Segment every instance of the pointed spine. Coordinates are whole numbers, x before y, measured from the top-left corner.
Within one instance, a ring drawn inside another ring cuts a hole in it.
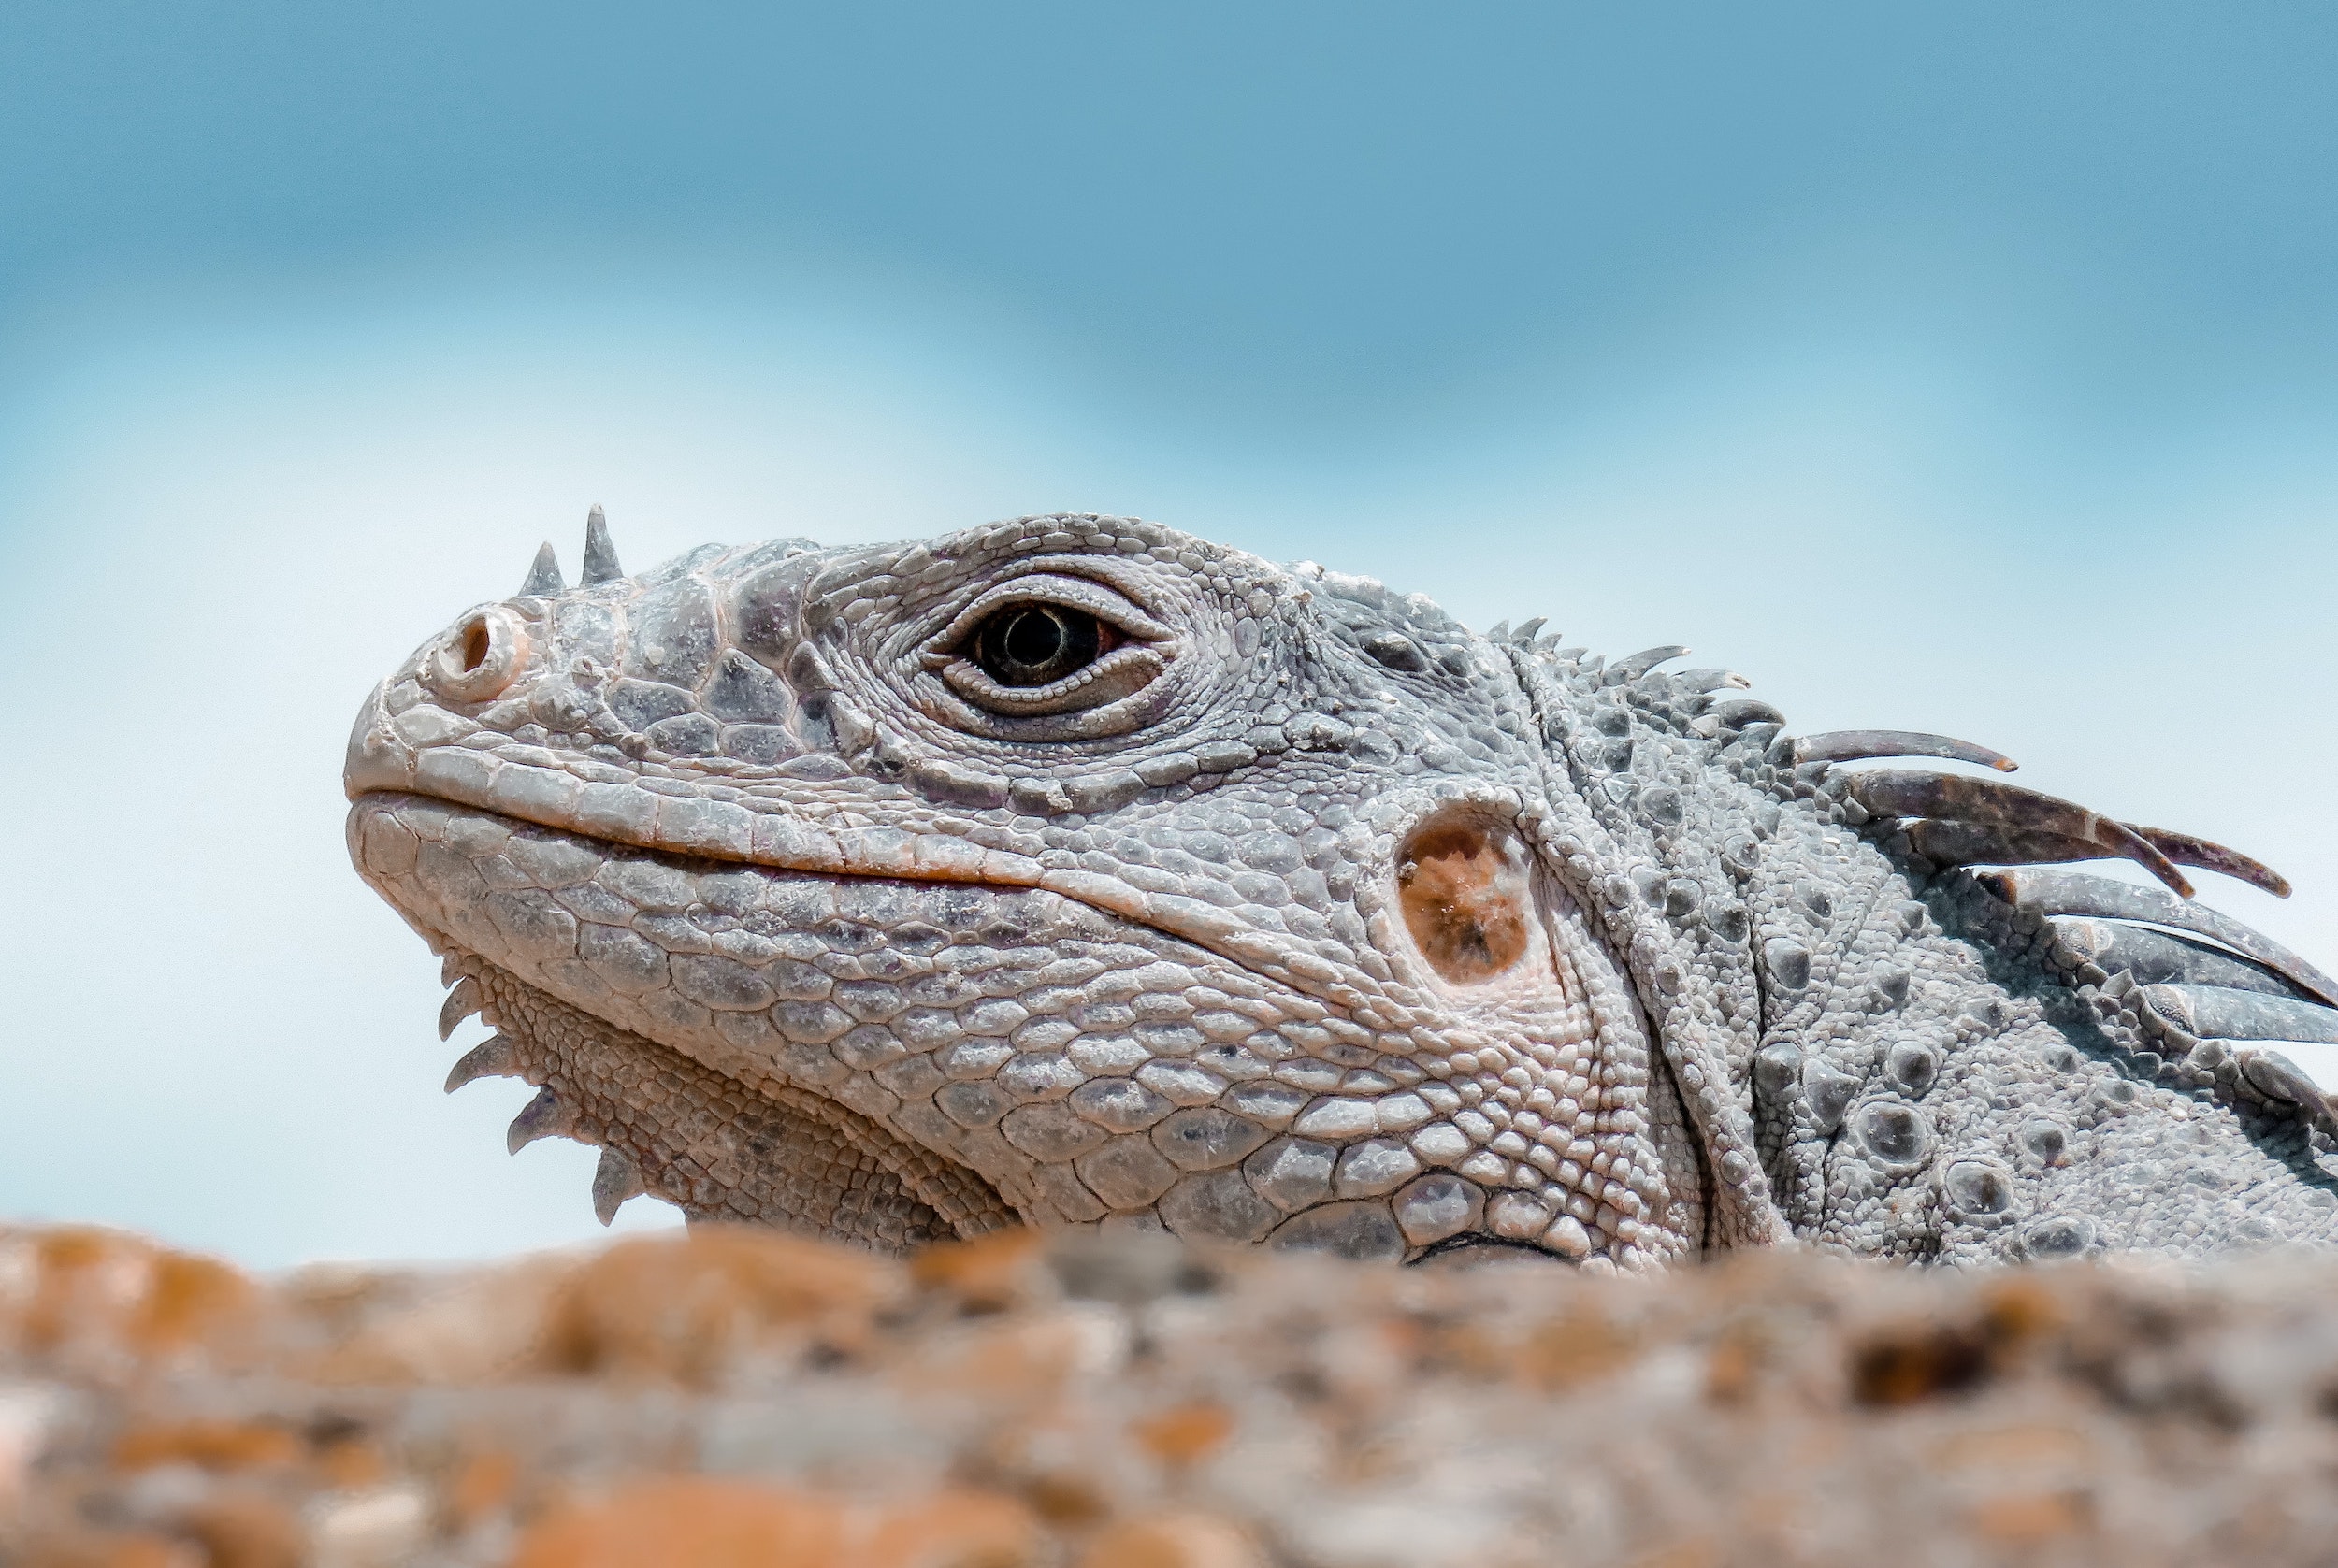
[[[564,591],[565,586],[553,544],[548,540],[542,543],[519,591],[519,597],[553,597]]]
[[[444,1086],[444,1092],[451,1093],[483,1076],[516,1076],[517,1067],[512,1041],[498,1033],[467,1052],[451,1069]]]
[[[614,1148],[603,1148],[592,1183],[592,1195],[596,1216],[604,1227],[612,1223],[620,1206],[626,1201],[645,1192],[646,1186],[637,1165],[628,1156]]]
[[[596,502],[588,514],[581,584],[589,587],[621,580],[624,574],[613,544],[602,507]]]
[[[1793,743],[1797,762],[1842,762],[1894,757],[1934,756],[1989,767],[2007,773],[2018,770],[2015,762],[1992,749],[1953,738],[1927,733],[1895,730],[1847,730],[1800,736]]]
[[[1662,645],[1638,652],[1608,667],[1601,683],[1605,685],[1620,685],[1638,680],[1653,669],[1656,665],[1685,655],[1693,651],[1682,645]]]
[[[2293,890],[2287,879],[2256,859],[2222,845],[2194,836],[2129,823],[2125,825],[2177,864],[2214,871],[2248,883],[2278,898],[2287,899]]]
[[[514,1155],[530,1144],[543,1138],[566,1135],[574,1126],[573,1113],[558,1098],[549,1086],[540,1089],[537,1095],[513,1119],[507,1131],[507,1150]]]
[[[481,988],[474,978],[465,975],[459,980],[444,1000],[438,1021],[439,1036],[444,1042],[464,1019],[481,1011],[484,999]]]

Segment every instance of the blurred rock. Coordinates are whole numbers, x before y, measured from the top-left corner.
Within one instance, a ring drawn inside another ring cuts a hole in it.
[[[629,1486],[602,1500],[560,1510],[532,1529],[520,1544],[512,1568],[825,1568],[850,1563],[864,1568],[1036,1568],[1050,1556],[1034,1518],[1011,1499],[949,1490],[888,1504],[799,1493],[739,1482],[697,1478],[670,1478]]]
[[[1556,1266],[1410,1271],[1298,1255],[1191,1253],[1160,1236],[994,1236],[894,1262],[771,1233],[710,1230],[469,1270],[311,1269],[267,1281],[109,1231],[0,1231],[0,1561],[39,1568],[1506,1568],[1517,1565],[2327,1562],[2338,1518],[2338,1258],[2270,1251],[2203,1268],[2140,1258],[2006,1272],[1918,1273],[1797,1254],[1750,1255],[1648,1280],[1591,1280]]]
[[[1262,1561],[1246,1532],[1224,1520],[1204,1516],[1188,1515],[1133,1518],[1107,1526],[1079,1560],[1080,1568],[1258,1568]]]
[[[93,1380],[156,1368],[231,1365],[267,1343],[274,1302],[238,1271],[217,1260],[173,1252],[129,1234],[90,1226],[0,1231],[0,1353],[37,1359]]]

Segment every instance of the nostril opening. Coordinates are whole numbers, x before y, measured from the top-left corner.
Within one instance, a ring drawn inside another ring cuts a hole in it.
[[[455,623],[436,645],[426,661],[429,683],[442,696],[457,701],[473,702],[491,699],[509,687],[527,663],[529,644],[525,627],[499,606],[475,611]]]

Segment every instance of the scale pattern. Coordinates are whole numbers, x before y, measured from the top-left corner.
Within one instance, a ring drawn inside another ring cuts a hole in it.
[[[669,1195],[695,1219],[756,1223],[894,1250],[1002,1227],[1012,1220],[994,1192],[931,1154],[905,1148],[863,1117],[787,1085],[734,1080],[577,1010],[468,954],[454,956],[451,968],[479,984],[485,1016],[510,1028],[478,1048],[500,1071],[541,1086],[536,1112],[514,1134],[514,1143],[555,1131],[602,1147],[604,1164],[596,1186],[613,1185],[626,1196],[653,1188]]]
[[[513,1129],[601,1144],[603,1216],[631,1192],[892,1248],[1004,1224],[1127,1227],[1414,1261],[1512,1247],[1600,1271],[1796,1238],[1855,1254],[1964,1261],[2329,1235],[2331,1107],[2267,1041],[2334,1038],[2338,985],[2259,936],[2190,902],[2183,866],[2287,886],[2246,856],[1987,779],[1853,765],[1912,755],[2011,770],[1986,747],[1896,730],[1797,738],[1728,671],[1664,672],[1674,646],[1608,663],[1527,627],[1472,633],[1424,599],[1305,564],[1286,569],[1141,521],[1075,515],[1016,519],[916,544],[825,551],[801,540],[703,549],[628,578],[595,512],[583,585],[566,587],[548,545],[518,597],[469,611],[380,685],[360,713],[346,763],[357,869],[451,961],[447,1027],[483,1008],[502,1033],[456,1073],[513,1072],[546,1087]],[[1046,684],[1001,685],[990,628],[1032,608],[1089,630],[1086,663]],[[2140,862],[2183,897],[2038,866],[2110,856]]]

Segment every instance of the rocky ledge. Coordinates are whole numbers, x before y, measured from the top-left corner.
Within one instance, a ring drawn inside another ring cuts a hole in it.
[[[2148,1259],[2002,1272],[1918,1273],[1797,1254],[1747,1257],[1651,1279],[1586,1279],[1544,1263],[1405,1271],[1294,1256],[1190,1254],[1159,1238],[999,1236],[893,1262],[771,1234],[712,1230],[462,1271],[311,1269],[264,1281],[113,1231],[27,1229],[0,1234],[0,1561],[37,1568],[1404,1568],[1618,1565],[2328,1562],[2338,1546],[2338,1259],[2270,1252],[2203,1268]]]

